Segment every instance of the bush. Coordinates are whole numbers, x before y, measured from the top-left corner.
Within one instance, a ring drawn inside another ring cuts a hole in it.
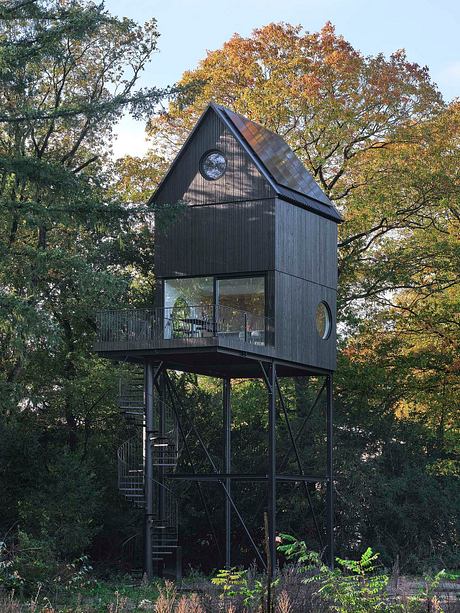
[[[70,591],[79,590],[86,587],[91,583],[90,574],[92,569],[86,556],[82,556],[74,561],[70,562],[61,561],[57,554],[52,541],[45,539],[39,539],[32,537],[23,531],[19,531],[16,542],[8,549],[5,543],[0,543],[0,586],[7,590],[14,590],[25,596],[33,594],[42,589],[47,593],[56,592],[61,590]]]

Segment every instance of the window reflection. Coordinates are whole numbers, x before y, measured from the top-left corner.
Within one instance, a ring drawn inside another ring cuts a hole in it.
[[[242,339],[257,343],[264,343],[265,333],[265,277],[258,277],[247,277],[228,279],[220,279],[217,284],[218,302],[219,307],[225,307],[219,311],[219,316],[225,319],[222,331],[224,333],[233,334],[237,333]]]
[[[164,280],[164,339],[202,337],[219,335],[255,344],[265,344],[265,279],[262,275],[255,277],[246,277],[218,279],[216,283],[216,297],[214,293],[214,277],[179,278]]]
[[[184,278],[165,280],[164,287],[164,304],[165,308],[164,339],[180,338],[198,335],[212,335],[212,324],[214,299],[213,282],[213,277],[196,277],[194,278]]]

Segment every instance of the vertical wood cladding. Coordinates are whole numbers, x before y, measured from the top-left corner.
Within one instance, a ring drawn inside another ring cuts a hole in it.
[[[191,205],[212,204],[221,202],[269,198],[273,195],[273,191],[241,146],[213,111],[209,110],[187,146],[185,147],[167,179],[154,198],[157,203],[175,203],[183,199]],[[227,160],[227,168],[225,174],[217,180],[207,180],[200,174],[199,167],[200,161],[204,153],[213,149],[217,149],[223,152]]]
[[[276,204],[276,269],[283,272],[332,288],[337,288],[337,223],[284,201],[277,199]]]
[[[336,223],[289,203],[277,199],[275,206],[275,242],[276,246],[275,265],[276,270],[275,277],[276,296],[275,301],[275,321],[277,353],[287,359],[329,370],[335,369],[336,361],[336,334],[335,329],[336,313],[337,261],[337,227]],[[321,339],[317,331],[315,319],[317,306],[323,300],[328,303],[333,317],[332,333],[328,339]]]
[[[276,295],[275,305],[276,352],[280,358],[329,370],[336,369],[336,339],[335,324],[336,302],[336,291],[327,287],[316,284],[294,276],[276,271],[275,276]],[[315,318],[318,304],[323,300],[327,302],[333,315],[332,331],[328,339],[321,339],[317,331]]]
[[[156,236],[155,263],[155,273],[159,277],[241,273],[274,270],[275,240],[274,199],[258,201],[236,202],[203,206],[185,207],[173,222]]]
[[[155,238],[155,272],[158,279],[170,277],[255,274],[266,273],[266,313],[274,319],[274,329],[268,330],[268,337],[274,344],[275,354],[279,359],[326,370],[334,370],[336,362],[336,333],[335,329],[337,273],[337,226],[335,222],[278,198],[237,141],[215,113],[210,109],[184,149],[155,198],[156,203],[175,203],[182,200],[188,203],[167,226],[157,232]],[[219,180],[207,181],[200,175],[199,166],[203,153],[214,149],[222,150],[227,160],[227,170]],[[327,301],[333,315],[332,330],[329,339],[322,340],[317,332],[315,319],[318,303]],[[161,305],[162,299],[159,291],[156,298]]]

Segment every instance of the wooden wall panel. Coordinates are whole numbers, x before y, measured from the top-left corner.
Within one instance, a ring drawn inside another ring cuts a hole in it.
[[[232,201],[268,198],[274,195],[272,189],[261,174],[240,145],[215,113],[211,109],[183,151],[164,184],[155,197],[154,201],[160,204],[165,203],[174,204],[182,199],[192,205],[197,205]],[[224,153],[227,159],[227,171],[220,179],[212,181],[207,180],[200,174],[199,167],[200,159],[205,152],[212,149],[219,149]]]
[[[226,203],[204,206],[185,207],[173,222],[155,237],[155,272],[157,277],[192,276],[196,275],[256,272],[262,272],[274,269],[275,248],[274,243],[275,227],[274,210],[274,199],[254,201]]]
[[[279,358],[329,370],[335,369],[336,363],[336,335],[335,330],[336,308],[336,292],[332,289],[283,273],[275,271],[275,323],[276,353]],[[321,339],[316,329],[315,315],[318,304],[323,300],[327,302],[331,310],[333,317],[332,331],[328,339]]]
[[[335,289],[337,285],[337,224],[332,221],[292,204],[276,199],[276,249],[275,266],[277,270]]]

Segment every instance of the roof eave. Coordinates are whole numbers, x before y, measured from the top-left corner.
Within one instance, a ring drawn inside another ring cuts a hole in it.
[[[332,202],[327,205],[306,194],[300,193],[279,184],[269,172],[265,166],[227,116],[225,112],[225,108],[211,101],[210,106],[212,107],[246,152],[280,199],[297,204],[305,208],[339,223],[344,221],[343,217],[335,207]],[[305,200],[309,201],[306,204]]]
[[[302,199],[298,198],[295,194],[290,194],[283,191],[278,193],[278,197],[279,199],[296,205],[312,212],[318,215],[331,220],[337,223],[344,223],[344,218],[334,206],[330,207],[306,196],[303,196]]]

